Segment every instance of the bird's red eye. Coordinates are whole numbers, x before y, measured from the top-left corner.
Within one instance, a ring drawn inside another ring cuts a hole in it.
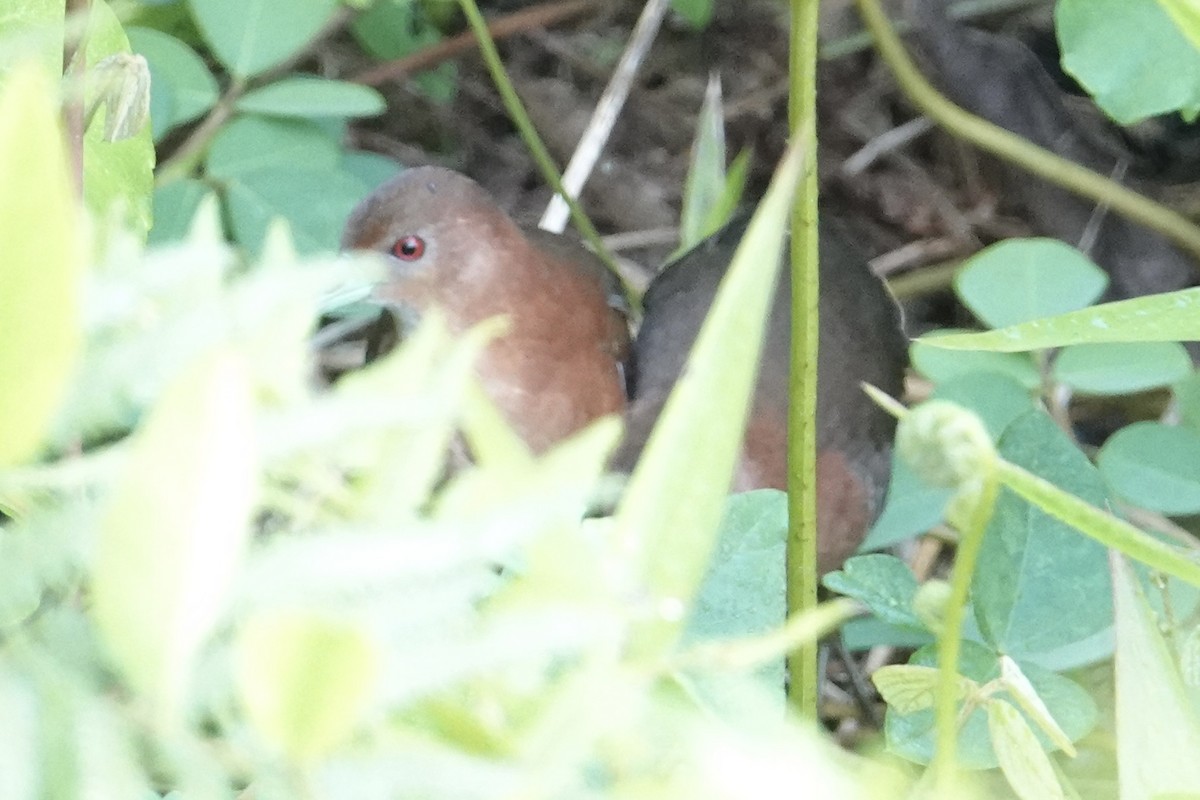
[[[394,256],[405,261],[415,261],[422,257],[425,251],[425,242],[421,237],[409,234],[399,238],[393,245],[391,251]]]

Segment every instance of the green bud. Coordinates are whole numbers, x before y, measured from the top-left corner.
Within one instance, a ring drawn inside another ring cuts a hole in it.
[[[913,600],[913,611],[926,627],[935,634],[939,633],[943,626],[946,613],[946,607],[951,595],[951,586],[947,581],[933,579],[926,582],[920,586]]]
[[[899,423],[897,434],[897,447],[900,454],[924,482],[934,486],[956,488],[969,481],[979,483],[993,471],[996,455],[991,438],[983,424],[975,414],[951,402],[932,399],[912,409]]]

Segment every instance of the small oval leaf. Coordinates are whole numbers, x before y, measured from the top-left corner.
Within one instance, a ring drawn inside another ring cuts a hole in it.
[[[1116,492],[1134,504],[1152,510],[1175,515],[1200,513],[1200,435],[1190,429],[1166,426],[1159,423],[1144,421],[1125,427],[1109,438],[1098,455],[1097,462],[1101,473]]]
[[[1191,370],[1191,359],[1185,348],[1177,342],[1130,342],[1073,345],[1063,349],[1055,361],[1053,369],[1054,378],[1081,393],[1096,395],[1111,395],[1133,393],[1162,387],[1186,377]]]
[[[189,0],[188,4],[202,34],[218,59],[234,75],[241,78],[250,77],[279,64],[295,54],[313,38],[333,15],[338,5],[336,0]]]
[[[241,111],[287,117],[365,117],[378,115],[385,110],[386,104],[382,96],[374,89],[345,81],[330,80],[311,76],[292,76],[249,92],[238,101],[237,106]]]
[[[1011,239],[988,247],[969,259],[954,279],[956,291],[965,304],[987,327],[998,328],[1086,307],[1100,297],[1108,283],[1106,274],[1076,249],[1054,239]]]

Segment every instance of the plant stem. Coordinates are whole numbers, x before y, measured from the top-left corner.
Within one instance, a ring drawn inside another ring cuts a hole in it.
[[[992,515],[1000,484],[996,471],[985,477],[965,525],[957,526],[961,538],[956,551],[951,580],[951,593],[946,603],[942,629],[938,633],[938,662],[939,676],[934,706],[935,734],[935,749],[930,769],[936,786],[943,796],[950,796],[957,770],[956,754],[958,729],[957,693],[962,630],[969,591],[986,529]]]
[[[1188,555],[1129,524],[1101,510],[1018,466],[1000,459],[997,467],[1001,483],[1046,513],[1084,533],[1106,547],[1112,548],[1156,570],[1196,586],[1200,586],[1200,564]]]
[[[788,491],[789,529],[786,551],[787,599],[789,616],[806,613],[817,606],[816,449],[816,397],[818,325],[818,249],[815,100],[816,84],[818,0],[791,0],[789,119],[793,137],[798,137],[806,159],[800,193],[793,207],[791,249],[792,288],[790,397],[788,443]],[[796,650],[788,661],[791,706],[803,716],[816,719],[819,687],[817,642],[807,642]]]
[[[1065,189],[1110,207],[1130,219],[1167,237],[1200,260],[1200,228],[1172,210],[1081,165],[1050,152],[1001,127],[968,112],[948,100],[927,81],[907,54],[877,0],[857,0],[865,24],[875,39],[877,50],[889,67],[909,100],[932,119],[955,135]]]

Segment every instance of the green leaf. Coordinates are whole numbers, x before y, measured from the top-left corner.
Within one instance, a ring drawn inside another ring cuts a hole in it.
[[[161,244],[182,240],[189,232],[192,221],[201,202],[211,191],[207,185],[200,181],[192,179],[181,179],[156,189],[153,198],[153,211],[154,225],[148,234],[148,242],[152,244]]]
[[[443,36],[421,11],[419,4],[405,0],[378,0],[351,22],[350,29],[361,46],[374,58],[384,61],[396,59],[439,41]]]
[[[1152,611],[1148,606],[1137,580],[1124,558],[1114,553],[1112,567],[1116,624],[1115,692],[1116,742],[1121,798],[1151,798],[1173,792],[1196,792],[1200,785],[1200,763],[1193,755],[1200,750],[1200,722],[1193,699],[1184,684]]]
[[[1101,473],[1115,492],[1136,505],[1166,514],[1179,515],[1200,513],[1200,435],[1190,430],[1147,421],[1135,423],[1122,429],[1108,439],[1098,455],[1097,462]]]
[[[20,64],[37,62],[46,75],[62,75],[65,4],[54,0],[23,0],[6,4],[0,17],[0,76],[5,76]]]
[[[697,119],[696,130],[691,150],[691,158],[683,192],[680,225],[679,253],[685,252],[715,231],[724,220],[713,220],[713,212],[718,205],[725,191],[726,178],[725,165],[726,154],[723,107],[720,78],[714,74],[710,78],[700,112]]]
[[[956,339],[979,334],[962,334],[951,331],[934,331],[912,342],[910,346],[910,359],[914,367],[923,375],[938,384],[944,383],[963,376],[979,373],[994,373],[1008,377],[1027,389],[1038,389],[1043,381],[1033,360],[1024,354],[981,352],[952,352],[941,347],[943,339]]]
[[[211,177],[225,179],[232,178],[267,167],[302,167],[310,170],[336,167],[341,157],[341,150],[338,141],[317,125],[309,121],[276,119],[248,115],[239,117],[224,127],[214,139],[205,161],[206,173]]]
[[[885,506],[859,550],[866,551],[883,549],[927,531],[942,521],[943,511],[953,494],[953,489],[930,486],[922,481],[913,470],[898,453],[893,451],[891,473]]]
[[[286,78],[251,91],[238,100],[237,109],[247,112],[289,117],[364,117],[378,115],[385,110],[386,104],[382,96],[373,89],[353,83],[310,76],[297,75]]]
[[[1000,353],[1012,353],[1084,343],[1117,342],[1157,342],[1200,341],[1200,287],[1109,303],[984,333],[926,336],[919,340],[923,345],[954,350],[976,350]]]
[[[409,0],[380,0],[353,20],[350,27],[355,37],[365,50],[379,60],[393,60],[441,42],[444,38],[437,26],[447,24],[437,22],[437,4],[426,3],[414,3]],[[432,68],[424,70],[412,76],[412,80],[418,89],[436,103],[445,103],[453,98],[457,89],[457,64],[446,62]],[[451,9],[451,14],[457,13],[457,2],[441,4]]]
[[[942,521],[944,510],[953,490],[926,485],[905,461],[894,453],[885,506],[859,550],[865,551],[881,549],[927,531]],[[1016,380],[1001,372],[979,371],[949,376],[937,386],[931,398],[954,402],[976,413],[983,422],[993,440],[997,440],[1011,421],[1034,408],[1033,393]],[[938,362],[951,369],[956,365],[945,355],[958,356],[962,354],[946,352]],[[1021,369],[1032,369],[1032,363],[1027,359]],[[1037,373],[1031,372],[1025,377],[1032,381]]]
[[[991,328],[998,328],[1086,307],[1100,297],[1107,285],[1107,275],[1077,250],[1054,239],[1011,239],[988,247],[969,259],[955,277],[955,288],[960,298],[983,323]]]
[[[1176,383],[1173,389],[1175,402],[1179,410],[1180,424],[1193,431],[1200,433],[1200,371],[1194,371],[1189,375]]]
[[[227,207],[235,240],[253,252],[259,251],[271,219],[281,217],[289,223],[297,250],[302,253],[333,252],[338,250],[343,223],[357,203],[368,194],[368,188],[354,176],[342,171],[299,168],[293,167],[268,167],[241,174],[227,189]]]
[[[1056,746],[1069,756],[1075,757],[1077,753],[1070,740],[1041,700],[1016,661],[1005,655],[1001,655],[999,661],[1001,672],[1001,684],[1017,706],[1029,715],[1032,723],[1040,730],[1045,733]]]
[[[1102,108],[1119,123],[1129,124],[1150,116],[1179,110],[1191,118],[1200,108],[1200,54],[1185,37],[1160,4],[1154,0],[1061,0],[1054,12],[1061,51],[1063,68],[1083,85]]]
[[[177,126],[195,119],[213,107],[218,97],[218,84],[204,61],[185,43],[167,33],[147,28],[130,27],[126,30],[133,50],[146,58],[151,74],[153,136],[157,141],[167,132]],[[166,114],[154,114],[160,106],[155,103],[164,96],[169,96],[169,101],[164,108]]]
[[[1076,742],[1091,730],[1096,721],[1097,709],[1089,694],[1075,682],[1028,662],[1020,662],[1020,666],[1034,689],[1070,741]],[[903,714],[889,708],[886,716],[885,729],[889,750],[902,758],[919,763],[928,763],[933,753],[933,717],[931,709],[923,709],[910,714]],[[959,753],[962,766],[969,769],[984,769],[998,766],[998,761],[992,747],[986,712],[977,706],[961,726],[959,736]],[[977,643],[963,641],[959,673],[982,687],[1000,676],[1000,668],[996,655]],[[910,659],[908,665],[928,667],[936,665],[936,644],[919,649]],[[1039,732],[1035,732],[1043,748],[1049,750],[1053,745]]]
[[[1189,0],[1157,0],[1160,7],[1167,13],[1183,35],[1189,40],[1194,48],[1200,49],[1200,7]]]
[[[979,372],[960,376],[938,384],[930,398],[954,402],[967,408],[979,416],[993,439],[997,441],[1011,422],[1035,408],[1034,394],[1026,387],[1007,375],[993,372]]]
[[[340,166],[346,172],[356,177],[372,191],[376,188],[397,175],[401,171],[401,166],[391,158],[375,153],[363,151],[349,151],[343,155]]]
[[[981,631],[997,650],[1018,659],[1032,659],[1045,666],[1068,668],[1106,656],[1109,646],[1103,634],[1112,623],[1106,548],[1067,525],[1047,515],[1006,488],[1001,491],[983,541],[972,586],[975,615]],[[1043,411],[1033,411],[1013,422],[1000,440],[1000,455],[1095,506],[1104,507],[1108,503],[1104,483],[1091,463]]]
[[[707,569],[719,526],[724,498],[733,477],[782,248],[791,199],[805,161],[799,149],[789,149],[732,260],[686,364],[687,379],[679,381],[669,397],[617,509],[614,536],[636,544],[635,556],[657,613],[642,629],[637,647],[658,650],[672,646],[682,619],[670,610],[693,597]]]
[[[327,754],[350,736],[373,696],[382,666],[375,646],[363,633],[346,624],[307,615],[278,613],[256,615],[248,621],[239,635],[236,677],[239,693],[254,726],[265,739],[296,762],[311,762]]]
[[[987,701],[984,707],[988,722],[988,730],[999,765],[1010,785],[1021,800],[1059,800],[1064,794],[1056,776],[1053,765],[1043,749],[1029,723],[1013,705],[1003,699],[992,699]]]
[[[85,134],[83,152],[84,174],[84,196],[89,209],[100,219],[106,221],[118,211],[129,228],[143,238],[151,226],[151,212],[155,157],[150,125],[145,125],[136,135],[116,141],[105,141],[104,117],[107,112],[98,113]],[[129,44],[118,19],[104,0],[97,0],[90,5],[86,48],[88,66],[90,70],[100,61],[114,54],[131,52]],[[90,101],[94,88],[89,90]]]
[[[301,51],[332,17],[337,8],[337,0],[188,0],[189,7],[204,37],[218,59],[236,78],[248,78],[280,64]]]
[[[180,723],[195,657],[221,616],[249,534],[259,476],[254,445],[255,437],[250,379],[240,358],[221,351],[193,364],[168,389],[139,430],[110,501],[97,542],[91,587],[92,613],[111,654],[133,688],[147,698],[161,723]]]
[[[899,714],[909,714],[932,707],[938,679],[938,670],[933,667],[895,664],[882,667],[870,677],[889,708]],[[978,688],[973,681],[959,676],[958,699],[965,698],[969,693]]]
[[[1128,343],[1104,343],[1072,345],[1063,349],[1054,362],[1053,375],[1056,380],[1069,386],[1079,393],[1098,395],[1112,395],[1133,393],[1166,386],[1187,376],[1191,369],[1191,359],[1186,349],[1178,342],[1132,342]]]
[[[865,651],[877,646],[885,646],[913,650],[931,643],[934,639],[929,632],[916,630],[907,626],[899,626],[886,623],[874,616],[866,616],[849,620],[842,626],[840,634],[847,649],[852,652]]]
[[[742,637],[766,633],[779,627],[787,616],[784,566],[787,529],[786,493],[768,489],[733,495],[728,498],[715,553],[708,573],[698,591],[684,635],[684,641]],[[784,685],[784,663],[782,657],[766,671],[780,691]]]
[[[787,525],[786,494],[777,490],[766,489],[732,495],[728,498],[711,567],[698,593],[685,636],[690,639],[727,638],[763,633],[777,628],[786,618],[785,587],[783,564]]]
[[[826,588],[861,601],[880,619],[888,623],[923,631],[925,626],[913,611],[913,604],[918,588],[918,584],[911,570],[901,561],[893,556],[881,554],[869,554],[850,558],[843,564],[842,569],[825,575],[822,582]]]
[[[81,246],[76,237],[81,223],[71,189],[54,84],[29,63],[8,74],[0,97],[0,282],[0,375],[7,376],[0,391],[0,467],[28,459],[37,452],[67,388],[81,344],[80,291]]]

